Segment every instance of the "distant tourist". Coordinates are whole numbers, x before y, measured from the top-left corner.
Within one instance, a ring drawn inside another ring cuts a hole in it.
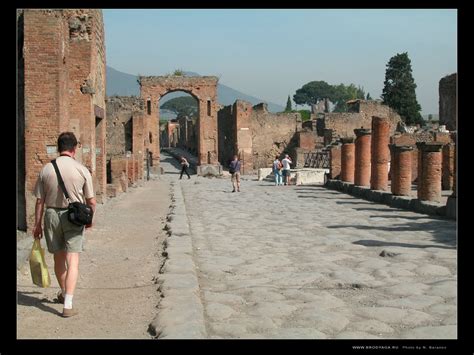
[[[283,165],[279,159],[279,156],[276,156],[275,160],[273,163],[273,171],[275,179],[275,186],[283,185],[282,176],[282,171]]]
[[[230,162],[229,167],[229,173],[231,173],[231,180],[233,188],[232,192],[235,192],[237,186],[237,191],[240,192],[240,173],[241,163],[237,155],[234,155],[233,160]]]
[[[184,156],[181,156],[180,161],[182,167],[180,175],[180,179],[182,179],[183,175],[185,172],[188,177],[189,180],[190,178],[190,174],[189,176],[188,170],[187,170],[190,165],[189,163]]]
[[[291,159],[288,154],[285,154],[285,158],[282,161],[283,169],[282,173],[284,182],[284,185],[290,185],[291,178],[290,165],[292,163]]]

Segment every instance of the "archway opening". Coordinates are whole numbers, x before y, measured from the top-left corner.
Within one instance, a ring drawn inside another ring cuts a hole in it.
[[[199,102],[193,95],[181,90],[171,91],[162,96],[159,103],[160,107],[159,113],[160,141],[161,147],[179,147],[188,151],[194,155],[198,154],[198,129],[199,107]]]

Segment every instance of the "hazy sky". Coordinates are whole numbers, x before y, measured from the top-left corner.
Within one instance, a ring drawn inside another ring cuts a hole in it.
[[[310,81],[323,80],[330,84],[351,83],[362,86],[374,99],[379,98],[382,92],[386,66],[390,58],[398,53],[407,52],[411,61],[413,74],[417,87],[416,92],[423,114],[438,113],[438,87],[440,78],[457,71],[457,10],[401,9],[363,9],[341,10],[313,9],[294,10],[290,9],[198,9],[180,10],[158,9],[103,9],[105,23],[107,64],[117,70],[131,74],[160,75],[170,73],[177,69],[218,76],[221,83],[258,98],[285,106],[288,95],[292,96],[298,88]]]

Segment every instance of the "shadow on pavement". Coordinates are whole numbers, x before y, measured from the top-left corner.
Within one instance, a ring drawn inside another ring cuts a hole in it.
[[[361,245],[369,247],[391,246],[397,247],[418,248],[433,248],[450,249],[454,249],[457,247],[453,246],[449,246],[431,245],[410,244],[406,243],[388,242],[387,242],[376,240],[359,240],[352,243],[354,244]]]
[[[430,219],[429,221],[423,222],[407,222],[390,226],[351,225],[335,225],[327,226],[326,228],[334,229],[341,228],[353,228],[365,230],[376,230],[392,232],[410,232],[423,231],[431,233],[435,242],[444,244],[454,248],[456,247],[456,235],[455,230],[447,232],[446,229],[446,221],[437,219],[437,220]],[[378,240],[373,242],[379,242]],[[379,243],[385,243],[384,241]]]
[[[61,313],[55,309],[45,305],[45,303],[54,304],[55,302],[45,299],[46,298],[40,299],[33,297],[28,295],[33,294],[39,294],[39,292],[25,292],[17,291],[18,306],[19,305],[27,306],[34,307],[35,307],[45,312],[48,312],[57,315],[61,315]]]

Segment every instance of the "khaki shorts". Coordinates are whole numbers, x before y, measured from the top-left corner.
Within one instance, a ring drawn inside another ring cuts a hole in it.
[[[234,182],[236,180],[239,184],[240,182],[240,172],[236,172],[232,174],[231,177],[231,181]]]
[[[44,221],[44,233],[48,250],[51,254],[59,251],[74,252],[80,253],[83,249],[83,244],[84,226],[78,226],[68,221],[67,214],[67,209],[47,208],[45,212]]]

